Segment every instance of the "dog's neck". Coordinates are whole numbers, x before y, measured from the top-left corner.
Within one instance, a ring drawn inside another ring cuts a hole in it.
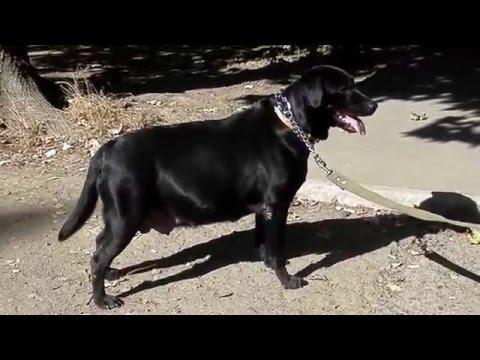
[[[310,143],[315,143],[316,141],[312,136],[301,129],[300,125],[296,121],[292,107],[287,97],[281,92],[273,96],[273,104],[274,110],[277,116],[285,126],[297,136],[303,143],[302,136],[299,132],[303,134]]]
[[[273,96],[273,103],[275,112],[280,120],[284,123],[284,125],[290,129],[293,129],[293,122],[295,121],[291,105],[288,99],[284,94],[285,93],[280,92]]]

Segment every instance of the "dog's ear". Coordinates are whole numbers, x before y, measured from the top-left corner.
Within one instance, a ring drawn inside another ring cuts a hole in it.
[[[322,78],[317,76],[318,77],[313,77],[304,82],[303,87],[303,93],[306,105],[313,108],[319,108],[322,104],[323,97],[324,93],[323,86],[323,82]]]

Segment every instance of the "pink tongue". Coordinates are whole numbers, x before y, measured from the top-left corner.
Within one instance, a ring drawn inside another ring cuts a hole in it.
[[[365,135],[366,133],[366,128],[364,124],[360,119],[356,119],[351,117],[347,115],[346,114],[342,120],[349,125],[354,129],[355,129],[355,132],[362,134],[360,135]]]

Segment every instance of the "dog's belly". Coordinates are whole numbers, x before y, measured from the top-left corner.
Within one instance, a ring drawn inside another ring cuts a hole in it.
[[[173,214],[165,211],[156,209],[151,211],[145,219],[139,230],[143,233],[147,233],[152,229],[153,229],[162,234],[169,235],[174,228],[180,226],[194,226],[226,221],[236,221],[242,217],[249,214],[251,211],[238,209],[229,212],[221,211],[205,212],[191,209],[191,211],[173,211]]]
[[[155,211],[151,211],[145,219],[139,230],[143,233],[148,233],[152,229],[153,229],[160,233],[168,235],[176,227],[177,223],[174,217],[167,213],[157,210],[153,210]]]
[[[169,235],[174,228],[180,226],[194,226],[225,221],[235,221],[248,213],[245,212],[227,215],[223,214],[202,214],[197,214],[193,216],[185,214],[172,215],[162,211],[156,210],[149,213],[142,224],[139,229],[141,233],[147,233],[152,229],[162,234]]]
[[[156,198],[152,205],[151,211],[144,224],[145,232],[152,228],[163,234],[169,234],[175,227],[184,226],[196,226],[229,221],[236,221],[252,212],[252,206],[260,203],[261,194],[243,189],[239,192],[233,180],[229,177],[216,176],[215,182],[208,176],[201,172],[205,170],[195,168],[191,176],[180,175],[172,171],[163,170],[155,190]]]

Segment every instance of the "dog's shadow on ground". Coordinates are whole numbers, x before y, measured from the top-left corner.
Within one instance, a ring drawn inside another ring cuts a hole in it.
[[[388,245],[392,242],[398,241],[412,235],[421,236],[429,231],[425,226],[419,226],[408,219],[404,219],[408,223],[398,227],[401,218],[397,217],[371,217],[355,219],[331,219],[317,222],[292,224],[287,227],[287,257],[290,259],[310,254],[328,254],[318,262],[309,265],[296,275],[307,276],[321,268],[331,266],[339,262]],[[209,259],[196,264],[192,267],[177,274],[153,281],[146,281],[119,296],[127,296],[137,292],[174,282],[198,277],[223,267],[241,262],[251,262],[258,261],[253,254],[253,247],[254,229],[223,236],[202,244],[195,245],[165,258],[141,263],[121,270],[122,274],[131,274],[143,272],[158,268],[165,268],[194,262],[196,260],[208,258]]]
[[[421,238],[427,234],[437,232],[446,226],[421,222],[406,216],[398,215],[384,215],[379,216],[360,218],[332,219],[309,223],[295,223],[287,226],[287,255],[289,259],[311,254],[327,254],[320,261],[310,264],[296,274],[305,277],[322,268],[328,267],[343,261],[378,249],[411,236]],[[251,262],[260,261],[253,256],[253,247],[254,229],[245,231],[237,232],[217,238],[208,242],[196,245],[164,258],[144,262],[121,270],[122,275],[146,272],[154,269],[170,267],[190,263],[195,263],[192,267],[173,275],[154,281],[146,281],[119,296],[124,297],[145,290],[175,282],[198,277],[223,267],[242,262]],[[426,256],[433,261],[475,281],[480,282],[479,276],[449,261],[437,253],[429,252]],[[451,193],[434,193],[432,198],[422,204],[430,210],[436,203],[436,199],[445,196],[456,196]],[[478,223],[480,216],[477,210],[475,215]],[[469,201],[463,204],[468,205]]]

